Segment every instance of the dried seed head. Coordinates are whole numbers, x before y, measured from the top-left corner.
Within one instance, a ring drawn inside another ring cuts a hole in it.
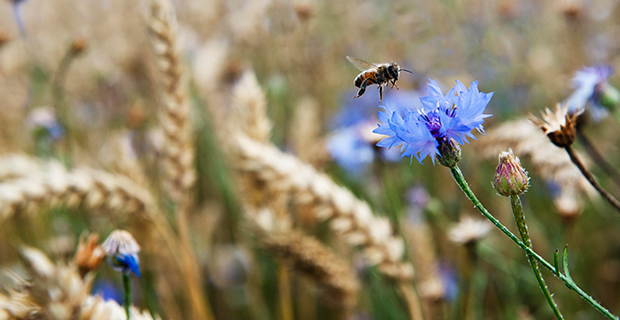
[[[140,248],[133,236],[129,232],[122,230],[114,230],[103,243],[101,247],[108,256],[109,264],[116,270],[126,272],[132,271],[140,278],[138,251],[139,253]]]
[[[1,48],[3,44],[7,43],[10,39],[7,33],[4,31],[0,29],[0,46]]]
[[[72,41],[71,46],[71,53],[75,55],[77,55],[83,52],[87,46],[87,41],[85,36],[81,35],[79,36],[78,36]]]
[[[559,8],[561,12],[567,19],[574,20],[578,19],[581,15],[583,11],[583,1],[581,0],[561,0],[560,2],[560,6]]]
[[[85,242],[85,236],[80,236],[78,248],[75,256],[75,260],[78,266],[80,274],[83,278],[88,272],[92,271],[96,271],[105,257],[105,253],[103,249],[98,244],[98,234],[91,234]]]
[[[456,225],[450,229],[448,236],[451,241],[458,244],[470,244],[475,242],[483,238],[488,234],[491,229],[491,225],[488,221],[484,220],[480,220],[474,219],[470,217],[465,217]]]
[[[566,104],[562,105],[558,103],[556,113],[547,108],[542,114],[542,120],[534,116],[530,116],[530,120],[546,134],[552,143],[559,147],[566,147],[572,145],[576,136],[576,129],[577,117],[584,111],[581,108],[577,113],[569,114],[568,111],[568,105]]]
[[[493,184],[499,195],[506,196],[518,195],[524,193],[529,186],[529,177],[527,171],[521,166],[519,158],[514,155],[512,149],[507,152],[501,152],[499,155],[499,163],[497,167]]]

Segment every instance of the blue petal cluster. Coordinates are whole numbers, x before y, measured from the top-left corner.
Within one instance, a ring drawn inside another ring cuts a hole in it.
[[[598,66],[586,67],[575,72],[575,75],[572,80],[574,89],[574,91],[569,97],[566,102],[567,103],[569,112],[576,112],[584,108],[587,102],[591,102],[592,106],[589,111],[593,120],[597,122],[609,115],[607,109],[600,104],[600,97],[608,78],[613,74],[613,68],[608,65],[596,65]]]
[[[476,129],[483,134],[483,120],[491,115],[483,113],[493,94],[479,92],[476,81],[470,85],[469,89],[457,80],[455,86],[444,96],[437,83],[433,80],[429,79],[427,86],[428,95],[419,99],[423,106],[416,110],[407,110],[403,117],[400,113],[393,111],[388,107],[383,107],[385,111],[379,111],[379,118],[382,123],[372,132],[388,136],[377,144],[377,146],[390,148],[394,146],[401,146],[402,157],[414,157],[421,163],[429,155],[434,163],[436,155],[442,156],[437,149],[439,145],[453,139],[461,144],[468,143],[467,137],[476,139],[471,130]]]

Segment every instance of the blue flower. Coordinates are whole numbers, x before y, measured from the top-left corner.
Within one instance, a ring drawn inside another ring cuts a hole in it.
[[[592,106],[589,111],[593,120],[597,122],[608,116],[608,112],[606,108],[600,104],[600,99],[607,83],[607,80],[613,72],[613,68],[608,65],[596,65],[598,66],[586,67],[575,72],[575,75],[572,80],[575,91],[569,97],[566,102],[568,106],[568,112],[573,113],[585,108],[586,103],[590,102]]]
[[[108,261],[112,268],[118,271],[127,272],[133,272],[140,279],[139,260],[138,253],[141,249],[133,237],[129,232],[122,230],[114,230],[102,244],[102,248],[108,256]]]
[[[349,174],[355,176],[360,176],[367,170],[369,165],[379,158],[388,161],[397,161],[400,155],[396,149],[376,149],[375,144],[381,138],[372,134],[376,121],[376,98],[366,95],[354,100],[350,98],[355,92],[346,93],[346,99],[356,102],[347,104],[333,117],[331,126],[334,131],[326,141],[326,149],[337,164]],[[400,90],[386,93],[384,100],[391,105],[399,112],[404,113],[405,107],[412,100],[417,100],[421,96],[418,91]]]
[[[381,122],[373,132],[389,136],[377,144],[377,146],[390,148],[394,146],[401,146],[402,157],[414,157],[421,163],[429,155],[434,163],[436,155],[442,156],[438,148],[442,144],[447,143],[452,140],[462,144],[468,143],[467,137],[476,139],[471,131],[476,128],[479,132],[484,133],[482,122],[491,115],[483,113],[493,94],[479,92],[477,82],[473,82],[468,89],[460,82],[456,80],[456,85],[444,96],[442,91],[434,80],[429,79],[427,87],[428,95],[419,99],[423,106],[416,110],[407,110],[404,118],[397,112],[393,111],[388,107],[383,107],[384,111],[380,111],[378,115]]]
[[[360,131],[357,126],[351,126],[337,131],[330,136],[326,142],[326,146],[327,150],[333,159],[343,168],[352,175],[358,175],[363,172],[367,165],[374,161],[374,151],[372,146],[360,136]]]

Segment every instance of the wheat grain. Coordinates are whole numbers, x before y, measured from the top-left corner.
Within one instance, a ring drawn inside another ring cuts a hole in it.
[[[379,266],[381,271],[388,276],[397,280],[409,280],[413,275],[413,269],[411,265],[403,261],[404,243],[401,238],[394,237],[392,227],[387,219],[374,216],[368,204],[355,198],[348,190],[335,184],[330,178],[292,156],[283,153],[272,146],[255,141],[242,134],[234,134],[238,162],[234,164],[240,172],[254,175],[271,189],[286,193],[291,192],[299,204],[309,205],[313,207],[315,215],[320,219],[331,219],[331,227],[351,245],[359,245],[364,248],[364,252],[370,264]]]

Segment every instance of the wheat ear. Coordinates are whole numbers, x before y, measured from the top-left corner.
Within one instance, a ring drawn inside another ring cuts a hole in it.
[[[69,171],[61,164],[55,161],[39,162],[27,158],[23,158],[30,167],[29,173],[14,179],[4,181],[0,183],[0,219],[5,219],[20,211],[35,211],[45,207],[55,207],[59,206],[72,207],[84,206],[95,209],[105,209],[117,214],[123,213],[156,222],[160,222],[163,218],[157,212],[154,201],[148,191],[124,176],[111,174],[98,170],[86,168],[80,168]]]
[[[177,224],[181,245],[185,279],[189,294],[193,317],[197,319],[209,319],[213,318],[205,293],[200,286],[201,280],[198,264],[192,250],[189,235],[188,216],[191,209],[191,197],[189,191],[196,179],[191,123],[189,115],[190,109],[187,93],[186,79],[181,64],[180,49],[177,42],[177,22],[175,13],[171,2],[167,0],[148,0],[148,11],[145,15],[151,35],[151,42],[156,58],[156,66],[159,71],[160,81],[163,91],[164,109],[160,117],[161,125],[165,136],[164,151],[164,164],[167,188],[170,195],[176,202],[176,212]]]
[[[333,302],[335,306],[343,307],[347,310],[353,307],[356,301],[356,295],[359,285],[353,271],[347,263],[318,241],[311,237],[294,230],[277,231],[277,219],[269,209],[262,209],[248,215],[252,221],[261,244],[266,250],[282,260],[294,271],[311,279],[323,290],[327,301]]]
[[[177,23],[172,4],[165,0],[148,0],[148,10],[145,14],[151,36],[151,42],[156,58],[156,66],[158,73],[164,107],[159,119],[165,136],[164,150],[164,166],[167,188],[172,198],[178,201],[187,196],[188,191],[195,183],[196,175],[193,164],[194,156],[191,122],[189,117],[190,109],[187,93],[186,81],[181,63],[180,51],[177,41]]]
[[[0,157],[0,182],[20,177],[27,175],[32,172],[33,169],[39,168],[40,162],[35,159],[30,157],[26,155],[16,154],[10,154]]]
[[[266,98],[259,84],[253,71],[246,69],[233,89],[233,99],[232,104],[234,109],[235,125],[246,133],[250,137],[258,141],[265,142],[269,141],[272,126],[267,114],[267,103]]]
[[[293,156],[283,153],[273,146],[258,142],[242,134],[238,133],[233,136],[237,154],[237,169],[243,173],[253,174],[270,188],[282,192],[292,192],[298,203],[312,206],[316,217],[323,220],[331,219],[331,227],[341,235],[350,245],[359,245],[363,248],[369,263],[379,265],[381,271],[390,278],[400,281],[406,281],[411,279],[413,275],[413,268],[410,263],[403,261],[404,243],[402,239],[394,237],[392,227],[387,219],[374,216],[368,204],[359,200],[346,189],[336,184],[324,174],[317,172],[313,167],[303,163]]]
[[[29,248],[22,248],[20,255],[25,265],[30,272],[30,277],[27,281],[14,274],[14,279],[18,288],[9,291],[7,296],[0,294],[0,320],[36,319],[64,320],[68,319],[91,320],[118,319],[125,319],[125,313],[124,308],[114,301],[104,301],[102,297],[88,295],[92,288],[93,276],[88,276],[83,280],[76,265],[54,265],[40,250]],[[160,319],[158,317],[153,318],[148,312],[141,312],[133,305],[130,309],[131,319],[142,320]]]

